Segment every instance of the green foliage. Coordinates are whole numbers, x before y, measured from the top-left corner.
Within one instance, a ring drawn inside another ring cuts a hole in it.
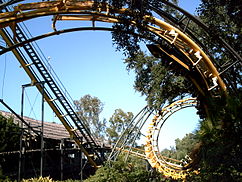
[[[202,2],[198,10],[200,18],[202,18],[204,22],[208,25],[214,30],[219,31],[221,36],[222,36],[227,40],[231,40],[231,43],[235,49],[241,52],[241,45],[238,44],[242,37],[241,33],[242,9],[240,3],[232,0],[222,1],[224,0],[202,0]],[[235,46],[238,45],[239,47]]]
[[[237,53],[240,57],[242,53],[242,33],[241,35],[242,29],[241,23],[242,19],[242,9],[240,3],[236,1],[232,0],[222,1],[224,0],[202,0],[202,2],[198,9],[199,17],[209,28],[210,38],[202,40],[203,44],[207,46],[207,48],[213,57],[219,65],[223,65],[224,66],[227,61],[231,63],[232,57],[227,51],[224,51],[224,48],[220,46],[219,42],[217,40],[218,35],[229,44],[228,45],[232,47]],[[241,74],[242,70],[241,63],[239,63],[230,69],[225,73],[232,83],[235,88],[241,87],[242,83],[242,79]]]
[[[109,122],[110,126],[106,128],[106,133],[108,137],[108,139],[111,144],[115,144],[122,133],[126,130],[126,134],[130,133],[128,132],[130,131],[126,128],[130,125],[129,124],[133,118],[133,113],[131,112],[125,112],[121,109],[116,109],[114,113],[110,119]]]
[[[7,177],[9,176],[5,176],[2,171],[2,170],[0,165],[0,181],[3,182],[11,182],[11,180]]]
[[[121,21],[113,25],[114,31],[112,32],[112,36],[113,40],[116,45],[117,50],[122,50],[125,55],[132,57],[140,51],[140,42],[156,42],[157,40],[156,36],[148,31],[146,28],[147,22],[142,18],[146,15],[151,15],[151,10],[150,5],[152,4],[154,7],[159,8],[175,16],[176,16],[177,12],[173,9],[165,5],[159,0],[140,0],[142,1],[136,0],[131,1],[121,0],[109,0],[108,2],[115,7],[118,8],[124,7],[127,8],[127,11],[117,16],[121,19]],[[179,2],[176,0],[171,0],[172,4],[176,4]],[[136,22],[134,27],[132,22]]]
[[[126,7],[127,11],[122,14],[118,15],[121,20],[121,24],[120,22],[114,24],[113,27],[114,31],[112,33],[112,38],[114,42],[116,45],[117,50],[121,50],[123,51],[125,55],[129,55],[132,56],[136,54],[140,49],[140,47],[139,43],[142,41],[146,41],[146,40],[142,38],[145,38],[149,40],[153,40],[154,36],[146,30],[145,25],[146,27],[147,23],[143,18],[144,15],[149,14],[150,11],[148,7],[148,3],[152,3],[145,0],[143,1],[129,1],[121,0],[123,1],[115,0],[111,0],[110,3],[114,6],[119,8],[122,7]],[[137,26],[133,26],[131,22],[135,22]]]
[[[162,177],[161,175],[155,172],[149,171],[146,170],[144,160],[142,164],[141,160],[134,159],[125,163],[122,158],[120,160],[113,162],[112,163],[110,167],[110,165],[106,165],[97,170],[96,174],[84,181],[87,182],[135,182],[133,181],[138,182],[161,181]]]
[[[67,180],[62,181],[58,181],[58,180],[55,182],[80,182],[80,180],[67,179]]]
[[[6,152],[10,151],[19,150],[19,146],[20,130],[18,126],[13,122],[13,118],[7,118],[5,117],[0,114],[0,152]],[[2,154],[0,157],[0,181],[10,181],[7,176],[6,177],[3,173],[1,163],[6,160]]]
[[[198,139],[197,139],[195,134],[191,133],[188,134],[187,134],[181,139],[179,139],[179,138],[175,140],[176,148],[176,158],[174,158],[180,160],[185,158],[186,155],[190,155],[192,152],[194,148],[198,142]]]
[[[199,166],[201,174],[189,177],[188,181],[241,181],[242,157],[241,146],[242,141],[241,136],[241,113],[242,109],[241,102],[242,98],[240,89],[242,84],[241,71],[241,65],[238,64],[221,75],[228,85],[228,89],[233,86],[237,89],[236,96],[231,92],[232,97],[204,98],[208,107],[209,118],[202,121],[199,129],[196,134],[200,141],[191,154],[195,156],[192,166],[195,168]],[[131,9],[119,17],[123,21],[114,25],[115,30],[112,35],[118,50],[124,50],[124,53],[130,57],[125,60],[128,70],[134,70],[136,74],[135,89],[145,95],[149,104],[153,108],[158,108],[167,101],[171,101],[188,94],[194,94],[194,89],[184,76],[188,75],[175,71],[164,56],[160,60],[147,56],[140,52],[139,43],[145,39],[155,42],[158,40],[144,28],[147,22],[143,21],[143,15],[151,13],[145,4],[149,1],[140,1],[110,0],[109,2],[117,8],[124,7]],[[226,1],[218,0],[203,0],[198,10],[199,16],[209,27],[209,36],[198,27],[194,25],[192,32],[201,33],[197,38],[204,44],[216,63],[225,68],[227,63],[231,62],[231,57],[217,41],[218,35],[222,38],[240,54],[242,50],[241,7],[241,3],[231,0]],[[121,179],[129,180],[125,173],[127,165],[118,164],[112,168],[104,167],[97,177],[96,181],[103,179],[105,181],[117,181]],[[195,144],[194,136],[188,135],[182,140],[176,140],[176,148],[163,151],[170,157],[181,159]],[[161,2],[157,0],[153,0],[148,3],[153,3],[174,16],[177,14],[170,9],[166,7],[161,7]],[[130,25],[130,21],[136,21],[136,27]],[[111,135],[117,137],[117,132]],[[142,7],[140,2],[145,3]],[[203,103],[203,99],[199,102]]]
[[[148,56],[143,53],[144,52],[140,52],[133,57],[130,57],[125,60],[125,62],[129,71],[133,70],[136,74],[135,85],[134,83],[134,88],[143,95],[145,95],[149,106],[152,108],[159,109],[165,102],[169,102],[174,101],[178,97],[182,97],[187,95],[191,90],[191,85],[189,81],[180,73],[176,73],[170,70],[170,67],[167,62],[156,58],[152,56]]]
[[[241,150],[241,117],[241,99],[241,87],[242,83],[241,72],[241,65],[237,64],[221,76],[227,77],[227,84],[237,89],[236,95],[228,98],[224,97],[212,98],[206,98],[210,117],[201,122],[201,127],[197,134],[201,142],[196,149],[196,159],[193,163],[193,167],[198,166],[201,168],[200,175],[190,179],[192,181],[241,181]],[[220,44],[216,40],[218,36],[222,37],[231,46],[236,50],[238,54],[241,54],[241,43],[242,39],[241,34],[241,16],[242,9],[238,2],[232,1],[211,0],[213,1],[202,0],[202,4],[199,9],[199,17],[209,26],[210,38],[200,40],[206,46],[210,53],[219,65],[223,65],[226,69],[225,63],[231,62],[231,58]],[[137,74],[136,79],[135,88],[143,94],[147,96],[147,100],[151,106],[154,103],[155,107],[159,107],[163,101],[175,99],[179,95],[193,93],[193,88],[188,84],[181,85],[180,82],[173,85],[173,79],[169,80],[170,77],[179,76],[185,76],[184,74],[178,75],[174,70],[170,70],[165,73],[159,63],[150,58],[146,60],[138,53],[136,44],[132,50],[130,56],[126,61],[129,70],[134,70]],[[165,151],[170,157],[176,155],[175,152],[180,150],[187,145],[178,140],[177,142],[182,144],[175,149]],[[127,47],[127,50],[132,49],[132,46],[123,41],[118,40],[121,35],[116,40],[120,47]],[[177,89],[175,85],[180,85],[187,89]],[[182,151],[180,155],[174,157],[185,156]],[[162,62],[167,70],[169,67]],[[163,79],[165,84],[162,85]],[[128,41],[130,37],[126,37]],[[159,78],[160,75],[164,76]],[[170,72],[172,74],[166,74]]]
[[[38,178],[24,179],[23,178],[22,182],[55,182],[49,177],[40,177]]]
[[[40,177],[38,178],[24,179],[20,182],[78,182],[81,180],[74,180],[70,179],[62,181],[56,180],[58,181],[51,179],[53,178],[47,177]]]
[[[212,110],[209,112],[216,111],[210,120],[206,119],[201,124],[200,130],[198,132],[198,136],[202,144],[198,153],[197,158],[201,160],[197,161],[198,165],[201,170],[199,175],[190,177],[191,181],[195,180],[200,181],[241,181],[242,177],[241,171],[242,167],[242,158],[241,160],[242,152],[241,148],[242,138],[241,136],[242,130],[241,122],[242,118],[242,102],[241,104],[242,97],[242,93],[240,92],[239,96],[227,96],[226,98],[214,99],[210,101],[212,106],[217,108],[209,108]]]
[[[125,112],[121,109],[116,109],[114,113],[109,120],[109,125],[107,125],[106,119],[101,120],[100,117],[100,113],[102,112],[103,108],[103,104],[97,97],[93,97],[89,95],[85,95],[78,101],[74,101],[74,103],[76,107],[78,112],[77,113],[84,123],[90,130],[92,132],[98,137],[101,138],[107,137],[109,141],[111,144],[115,144],[118,139],[123,132],[128,126],[130,122],[133,118],[133,113],[131,112]],[[127,128],[126,133],[127,134],[130,132]]]
[[[20,131],[19,127],[15,124],[13,122],[13,118],[7,118],[5,117],[0,114],[0,152],[6,151],[17,150],[18,150],[19,142]]]
[[[2,179],[1,177],[0,180],[2,182],[17,182],[17,180],[15,180],[13,181],[7,178]]]
[[[96,97],[92,97],[91,95],[85,95],[78,101],[74,101],[77,111],[77,113],[86,126],[92,131],[94,131],[94,135],[100,138],[102,138],[104,137],[106,121],[105,119],[100,120],[100,115],[103,110],[103,108],[104,104]]]
[[[199,141],[196,135],[197,134],[192,133],[188,133],[190,134],[186,134],[182,139],[177,138],[175,141],[175,147],[171,147],[170,149],[165,149],[161,151],[161,155],[163,155],[167,157],[179,160],[185,159],[187,155],[191,155],[191,154],[194,149],[194,148]]]

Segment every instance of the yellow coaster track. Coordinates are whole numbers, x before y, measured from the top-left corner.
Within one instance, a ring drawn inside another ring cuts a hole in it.
[[[155,168],[165,176],[170,177],[174,179],[185,179],[187,174],[192,171],[189,169],[183,170],[183,168],[182,161],[180,161],[168,158],[160,155],[159,152],[158,145],[159,131],[163,125],[165,121],[169,118],[169,116],[179,110],[187,107],[191,107],[196,105],[196,99],[192,98],[188,98],[188,99],[179,100],[163,108],[158,114],[154,116],[153,120],[149,123],[149,125],[146,137],[145,151],[146,157],[149,162],[153,168]]]
[[[0,27],[3,28],[9,26],[14,30],[14,26],[16,23],[43,16],[56,15],[53,22],[53,26],[56,31],[55,25],[56,21],[65,20],[70,20],[89,21],[93,22],[93,26],[95,26],[95,22],[98,21],[112,23],[123,23],[117,15],[122,14],[130,10],[124,8],[120,9],[115,8],[105,3],[96,3],[92,1],[80,1],[66,0],[64,1],[53,1],[22,4],[15,6],[13,12],[6,12],[0,14]],[[146,15],[142,18],[148,23],[145,28],[156,35],[165,40],[169,43],[177,48],[190,62],[202,78],[206,88],[200,88],[200,84],[196,80],[196,78],[192,78],[195,84],[201,92],[205,89],[210,90],[218,86],[225,91],[226,87],[217,70],[210,59],[200,47],[186,35],[181,31],[173,26],[163,21],[151,16]],[[169,56],[190,72],[191,66],[186,62],[185,62],[174,55],[171,55],[160,47],[158,45],[158,49],[163,52]],[[130,24],[136,27],[136,22],[131,20]]]
[[[16,28],[18,23],[28,20],[44,16],[54,16],[52,23],[53,31],[55,32],[44,34],[35,39],[36,40],[50,36],[65,33],[57,30],[56,23],[59,21],[91,21],[93,26],[89,28],[95,30],[99,27],[95,27],[95,22],[118,23],[122,24],[123,23],[119,16],[128,11],[132,14],[131,10],[123,8],[118,9],[106,3],[97,3],[93,1],[59,0],[57,1],[53,1],[19,4],[15,6],[13,11],[0,13],[0,34],[9,46],[7,49],[13,51],[15,55],[30,78],[34,82],[38,81],[30,68],[32,63],[26,63],[15,47],[30,42],[34,39],[25,40],[22,42],[16,39]],[[226,91],[226,86],[215,66],[207,54],[188,36],[184,32],[164,21],[150,15],[144,15],[143,20],[147,23],[144,28],[151,33],[164,40],[178,50],[186,59],[182,59],[178,56],[171,53],[159,45],[152,44],[149,48],[155,50],[153,53],[158,55],[162,53],[167,55],[175,62],[181,65],[181,69],[185,70],[189,73],[195,72],[200,76],[193,77],[191,73],[191,80],[202,95],[215,91]],[[159,121],[160,114],[157,114],[150,124],[150,128],[148,131],[146,147],[146,156],[152,167],[156,168],[166,176],[170,176],[175,179],[181,178],[185,178],[189,170],[182,170],[181,165],[165,161],[167,160],[160,160],[155,152],[154,144],[152,139],[155,126]],[[46,93],[45,95],[45,99],[69,132],[74,138],[76,142],[84,152],[91,164],[95,167],[97,167],[96,163],[83,146],[73,127],[70,126],[66,120],[62,112],[60,112],[54,103],[52,98]],[[161,113],[165,113],[177,106],[181,106],[190,101],[196,102],[192,99],[179,101],[163,109]],[[7,36],[5,32],[7,28],[12,31],[12,37]],[[137,22],[133,21],[129,21],[131,26],[137,26]],[[101,27],[100,29],[107,30],[107,29]]]

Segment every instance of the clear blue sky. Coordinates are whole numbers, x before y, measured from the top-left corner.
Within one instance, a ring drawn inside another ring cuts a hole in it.
[[[46,57],[50,57],[50,63],[70,94],[74,100],[76,100],[87,94],[98,97],[104,104],[104,110],[101,116],[109,119],[115,109],[122,108],[125,112],[130,111],[135,114],[143,108],[146,104],[143,97],[133,89],[134,73],[128,73],[123,63],[124,57],[122,52],[116,52],[112,42],[111,32],[87,31],[89,32],[77,32],[43,39],[37,42]],[[0,56],[0,98],[10,105],[17,113],[20,113],[21,85],[31,81],[11,53]],[[168,133],[163,133],[166,137],[164,146],[172,145],[175,138],[184,136],[184,134],[193,130],[196,125],[197,116],[195,116],[194,111],[180,111],[183,113],[175,117],[166,125]],[[35,88],[28,88],[26,91],[25,107],[24,115],[34,118],[40,119],[40,104],[41,97]],[[36,20],[32,20],[25,23],[32,35],[37,35],[42,32],[47,32],[52,31],[51,26],[51,21],[47,21],[53,17],[47,17]],[[199,0],[180,0],[180,6],[193,14],[198,5]],[[91,23],[79,22],[72,23],[66,22],[57,23],[57,29],[63,26],[82,26],[91,25]],[[51,111],[46,104],[45,120],[58,122],[57,117],[56,119]],[[192,117],[190,122],[186,116],[186,121],[184,121],[184,115],[187,116],[188,114]],[[6,110],[1,104],[0,110]],[[31,105],[35,108],[31,111]],[[181,120],[183,122],[177,122]],[[30,101],[28,101],[28,96]]]

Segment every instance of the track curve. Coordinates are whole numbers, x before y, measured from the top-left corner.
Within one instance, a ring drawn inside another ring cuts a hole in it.
[[[197,103],[196,99],[194,98],[189,98],[185,99],[179,100],[163,108],[162,109],[159,113],[155,115],[153,119],[149,124],[149,125],[146,137],[145,151],[146,157],[152,167],[155,168],[165,176],[170,177],[174,179],[185,179],[188,173],[193,172],[189,169],[183,170],[183,168],[182,161],[176,160],[162,156],[158,153],[160,153],[158,145],[160,130],[168,118],[174,113],[182,109],[189,107],[195,107]]]
[[[41,35],[23,42],[16,41],[14,44],[9,44],[7,49],[2,50],[1,54],[19,47],[24,44],[50,36],[68,32],[68,29],[60,30],[56,27],[56,23],[60,21],[88,21],[92,22],[93,27],[86,28],[86,30],[96,30],[99,28],[95,26],[95,22],[103,22],[112,24],[117,23],[124,23],[119,15],[121,15],[128,11],[132,14],[131,10],[123,8],[120,9],[113,7],[106,3],[97,3],[93,1],[60,0],[56,1],[52,1],[32,3],[20,4],[14,7],[14,11],[0,13],[0,34],[4,39],[4,33],[2,29],[8,29],[12,31],[12,39],[15,40],[16,28],[16,24],[32,19],[45,16],[53,16],[52,26],[53,28],[53,32]],[[149,46],[150,50],[153,49],[158,56],[162,53],[170,57],[172,61],[178,63],[183,70],[190,74],[190,79],[197,88],[199,93],[204,96],[208,94],[212,95],[216,95],[227,91],[227,86],[221,77],[215,65],[208,55],[199,45],[180,29],[160,19],[150,15],[146,15],[142,18],[147,24],[143,27],[148,31],[160,39],[164,40],[172,47],[178,51],[181,57],[168,51],[155,42]],[[157,144],[153,140],[155,135],[160,136],[154,133],[156,126],[161,123],[165,116],[169,116],[170,110],[176,111],[176,109],[180,109],[183,107],[196,104],[194,99],[187,99],[178,101],[166,107],[158,114],[154,118],[150,124],[147,136],[146,150],[146,156],[152,167],[156,168],[166,176],[170,176],[175,179],[179,178],[184,179],[190,170],[183,170],[181,165],[164,159],[160,160],[157,156],[156,152]],[[139,25],[134,19],[128,23],[135,28]],[[28,65],[23,62],[21,64],[24,70],[29,74]],[[109,31],[113,28],[107,28],[99,27],[100,30],[105,30]],[[69,32],[79,30],[77,29],[69,30]],[[192,73],[196,71],[196,76]]]
[[[54,15],[55,17],[53,21],[53,29],[56,30],[55,22],[64,20],[75,21],[89,21],[93,22],[93,27],[95,27],[95,22],[97,21],[109,23],[123,23],[118,15],[130,11],[124,8],[120,9],[117,9],[105,3],[96,3],[92,1],[78,1],[69,0],[65,1],[54,1],[33,3],[21,4],[16,6],[13,12],[0,13],[0,28],[10,27],[13,31],[13,35],[15,30],[14,24],[38,17]],[[159,51],[166,54],[185,69],[190,72],[195,70],[201,78],[193,78],[191,79],[200,92],[204,95],[213,89],[226,90],[226,86],[224,82],[221,78],[216,68],[210,59],[200,47],[183,32],[168,23],[150,15],[146,15],[142,18],[148,23],[144,28],[148,31],[168,42],[171,45],[177,48],[186,59],[185,61],[175,55],[171,54],[159,46],[157,46]],[[136,21],[130,21],[130,25],[137,26]]]

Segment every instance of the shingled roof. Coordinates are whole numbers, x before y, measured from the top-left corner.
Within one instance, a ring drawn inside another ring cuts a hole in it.
[[[69,138],[70,138],[70,136],[68,132],[65,128],[64,125],[52,122],[44,122],[44,129],[43,134],[44,138],[46,138],[58,140]],[[33,119],[34,118],[24,117],[23,118],[25,121],[27,123],[33,128],[37,131],[40,132],[41,128],[41,121]],[[0,111],[1,114],[6,117],[13,117],[14,119],[14,123],[20,125],[21,122],[20,121],[16,116],[11,113],[4,111]],[[34,135],[34,132],[30,131],[30,133]],[[24,127],[26,127],[25,124]]]
[[[44,128],[43,137],[45,138],[57,140],[66,139],[70,139],[70,135],[68,131],[65,128],[63,124],[56,123],[52,122],[44,122]],[[40,132],[41,130],[41,121],[28,117],[24,116],[23,118],[25,122],[29,124],[30,126],[30,127],[34,128],[35,131]],[[14,123],[20,125],[21,121],[13,114],[9,112],[4,111],[0,111],[1,114],[6,117],[13,117],[14,119]],[[108,141],[101,139],[97,139],[95,138],[96,143],[100,146],[104,146],[103,145],[110,147],[110,146],[108,143]],[[35,133],[26,127],[26,125],[22,126],[32,135],[36,135]],[[81,131],[77,131],[78,135],[81,136],[82,136],[80,132]],[[85,140],[82,141],[85,142]]]

